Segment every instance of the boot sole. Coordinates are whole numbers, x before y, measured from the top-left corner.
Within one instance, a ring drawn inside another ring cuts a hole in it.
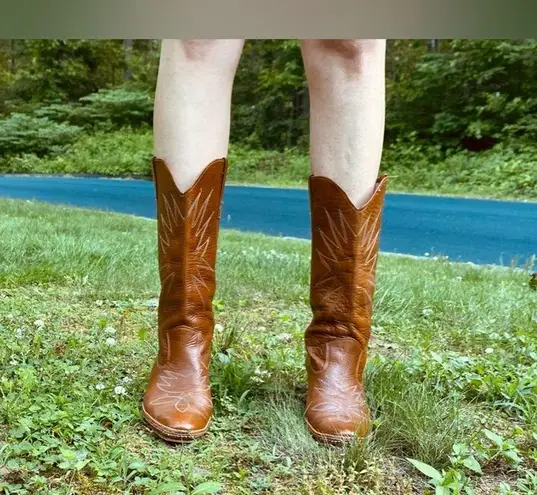
[[[161,438],[169,442],[176,443],[189,443],[203,436],[208,430],[211,420],[209,420],[207,424],[203,429],[193,430],[184,430],[174,429],[161,424],[148,413],[147,412],[142,404],[143,417],[157,435]]]
[[[313,438],[317,441],[321,443],[330,445],[341,446],[347,444],[351,442],[356,438],[356,434],[341,434],[337,435],[322,433],[313,428],[310,423],[306,420],[307,425],[310,432]]]

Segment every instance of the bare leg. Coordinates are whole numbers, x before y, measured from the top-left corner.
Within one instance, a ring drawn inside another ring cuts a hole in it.
[[[311,110],[310,131],[311,165],[313,174],[328,177],[342,187],[357,207],[365,203],[373,191],[380,164],[384,132],[385,110],[385,40],[302,40],[301,47],[310,93]]]
[[[212,160],[227,157],[230,126],[231,97],[233,80],[245,40],[174,40],[162,40],[161,54],[155,99],[154,118],[154,155],[166,162],[180,191],[183,192],[191,186],[202,171]]]

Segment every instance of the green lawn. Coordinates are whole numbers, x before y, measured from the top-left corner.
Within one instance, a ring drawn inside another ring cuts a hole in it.
[[[473,492],[447,488],[436,493],[509,493],[532,494],[537,492],[537,291],[531,291],[524,271],[385,255],[380,256],[372,341],[367,373],[368,396],[375,420],[371,438],[341,449],[317,445],[306,431],[303,420],[305,387],[303,331],[309,320],[308,295],[309,242],[222,231],[218,266],[217,317],[212,375],[216,412],[208,436],[188,446],[169,446],[153,436],[140,417],[140,401],[156,349],[155,331],[158,284],[156,265],[156,223],[150,220],[12,200],[0,200],[0,493],[50,494],[169,493],[284,494],[433,493],[432,482],[473,487]],[[406,459],[424,462],[425,477]]]

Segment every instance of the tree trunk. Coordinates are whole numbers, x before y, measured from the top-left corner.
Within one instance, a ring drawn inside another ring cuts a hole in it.
[[[10,73],[14,73],[15,71],[15,63],[16,57],[15,59],[16,40],[12,39],[10,41],[9,39],[8,54],[8,69]]]
[[[130,81],[132,78],[132,74],[131,69],[129,64],[131,55],[132,55],[133,41],[132,39],[126,39],[123,41],[124,53],[124,61],[125,65],[124,74],[124,81]]]
[[[428,51],[431,52],[437,52],[439,48],[439,44],[440,40],[438,39],[429,39],[428,42]]]

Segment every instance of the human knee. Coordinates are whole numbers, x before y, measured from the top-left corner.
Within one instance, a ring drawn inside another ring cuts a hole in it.
[[[329,66],[336,67],[351,73],[359,72],[365,60],[369,60],[373,57],[383,57],[385,49],[385,40],[379,39],[320,39],[316,40],[304,40],[302,47],[306,65],[314,69],[322,65],[325,69]]]
[[[218,42],[221,40],[176,40],[181,43],[183,52],[186,59],[190,61],[202,61],[210,59],[213,55],[217,48]]]
[[[193,40],[167,39],[163,41],[163,52],[169,56],[184,63],[190,63],[194,65],[208,65],[220,67],[226,67],[232,65],[236,65],[242,48],[239,40],[229,40],[211,39]]]
[[[358,59],[365,55],[375,53],[383,49],[385,45],[385,40],[379,39],[315,39],[313,40],[304,40],[303,46],[308,54],[321,54],[325,56],[330,56],[347,59]]]

